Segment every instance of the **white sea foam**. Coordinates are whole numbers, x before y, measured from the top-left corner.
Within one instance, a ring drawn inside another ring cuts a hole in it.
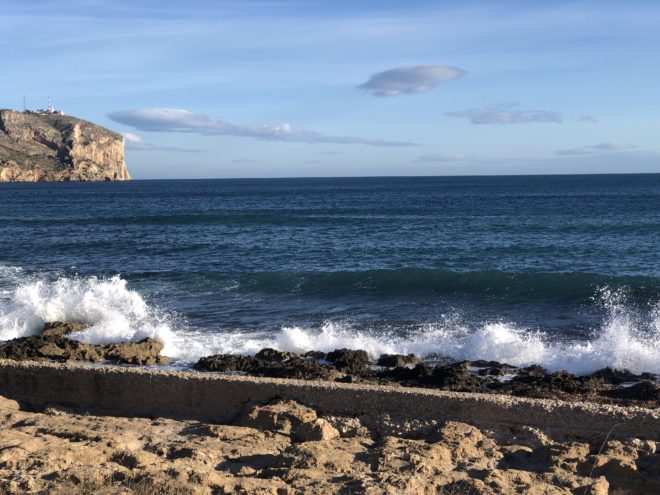
[[[128,289],[124,280],[116,276],[106,279],[93,277],[85,279],[61,277],[54,281],[42,280],[31,280],[25,283],[19,284],[10,291],[5,291],[5,296],[0,303],[0,341],[39,333],[45,322],[60,320],[82,320],[91,326],[83,331],[72,336],[84,342],[103,343],[133,340],[149,337],[159,338],[165,345],[164,353],[177,353],[173,343],[175,339],[168,316],[149,306],[137,292]]]
[[[639,373],[646,371],[660,374],[660,329],[653,334],[638,331],[628,318],[617,316],[608,320],[589,341],[554,342],[541,332],[517,328],[512,324],[498,323],[486,324],[470,330],[463,327],[453,327],[440,323],[423,327],[404,336],[396,336],[354,329],[349,326],[328,323],[317,329],[295,327],[283,329],[276,339],[276,349],[301,352],[312,350],[328,351],[339,348],[365,349],[373,358],[382,353],[414,353],[423,357],[434,353],[457,360],[492,360],[519,366],[538,364],[552,371],[565,370],[578,374],[587,374],[607,366]],[[655,327],[660,326],[656,316]]]
[[[542,332],[528,330],[504,323],[491,323],[472,328],[451,321],[425,325],[402,335],[389,331],[359,329],[347,322],[327,322],[319,328],[285,327],[276,334],[241,332],[221,332],[203,337],[191,335],[192,340],[204,339],[205,345],[194,349],[188,342],[186,355],[191,359],[197,357],[202,349],[219,353],[251,354],[265,347],[273,347],[281,350],[299,352],[318,350],[326,352],[339,348],[364,349],[374,358],[383,353],[413,353],[424,357],[434,353],[457,360],[472,360],[483,359],[504,362],[517,366],[538,364],[552,371],[565,370],[579,374],[587,374],[607,366],[639,373],[646,371],[660,374],[660,318],[655,314],[651,329],[640,330],[635,319],[623,312],[611,316],[591,339],[579,341],[554,341]]]
[[[376,331],[356,330],[345,324],[327,323],[319,329],[306,329],[298,327],[284,328],[278,337],[276,348],[300,352],[311,350],[329,351],[340,348],[364,349],[374,358],[384,353],[416,354],[422,356],[433,354],[450,357],[457,360],[491,359],[516,365],[541,362],[546,356],[548,348],[538,333],[528,332],[503,323],[486,324],[474,330],[462,325],[428,324],[416,330],[409,331],[404,335],[386,334]]]
[[[339,348],[365,349],[373,358],[384,353],[414,353],[423,357],[433,353],[459,360],[494,360],[518,366],[538,364],[552,370],[564,369],[579,374],[585,374],[607,366],[639,372],[647,371],[660,374],[660,304],[643,316],[629,310],[622,295],[604,290],[600,299],[605,305],[609,315],[589,339],[570,342],[560,340],[536,330],[521,328],[506,322],[467,324],[454,316],[442,317],[439,321],[403,331],[399,329],[366,328],[346,321],[331,321],[316,327],[285,327],[279,330],[256,332],[250,329],[197,329],[187,326],[172,314],[147,303],[139,293],[127,287],[127,282],[118,276],[110,278],[74,278],[60,277],[55,280],[28,277],[19,270],[0,266],[0,341],[39,333],[45,321],[62,320],[81,320],[89,324],[89,328],[72,336],[85,342],[100,343],[134,340],[150,336],[165,343],[163,354],[178,359],[183,363],[193,363],[201,356],[219,353],[252,354],[265,347],[301,352],[312,350],[329,351]]]

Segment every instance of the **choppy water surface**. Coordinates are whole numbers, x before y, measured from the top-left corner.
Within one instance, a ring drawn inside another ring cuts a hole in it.
[[[660,175],[597,176],[153,181],[88,184],[0,184],[0,341],[36,332],[47,319],[83,319],[93,326],[77,338],[98,342],[155,335],[167,342],[165,352],[183,364],[215,352],[254,352],[268,345],[289,350],[363,348],[374,354],[389,352],[441,353],[459,359],[495,359],[517,365],[535,363],[584,373],[607,365],[660,373]]]

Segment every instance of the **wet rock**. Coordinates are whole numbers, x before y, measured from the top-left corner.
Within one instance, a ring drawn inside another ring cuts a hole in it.
[[[334,367],[343,372],[360,375],[366,375],[371,374],[368,356],[366,352],[362,350],[338,349],[327,354],[326,359],[332,363]]]
[[[166,364],[167,359],[159,355],[163,348],[163,343],[153,338],[146,338],[136,342],[128,342],[107,344],[95,347],[100,350],[103,360],[114,361],[118,363],[140,365]]]
[[[309,351],[301,355],[303,356],[301,357],[308,358],[319,360],[325,360],[327,355],[325,352],[319,351]]]
[[[495,362],[494,364],[489,364],[485,367],[478,366],[477,363],[473,362],[472,365],[476,367],[479,367],[483,368],[478,371],[478,376],[504,376],[512,373],[516,368],[509,365]]]
[[[404,355],[398,354],[382,354],[378,359],[376,364],[379,366],[388,367],[390,368],[403,367],[409,364],[416,364],[420,362],[419,358],[413,354]]]
[[[309,379],[332,379],[336,377],[336,372],[328,367],[321,364],[317,361],[303,358],[294,353],[284,353],[271,349],[266,349],[254,356],[247,356],[220,354],[201,358],[194,366],[195,369],[202,371],[233,372],[244,372],[254,376],[258,376],[278,378]]]
[[[395,367],[397,368],[381,371],[377,376],[382,379],[390,380],[402,383],[406,385],[420,385],[422,380],[426,377],[430,377],[434,369],[425,364],[421,363],[412,368],[404,367]]]
[[[285,352],[279,351],[275,349],[269,348],[265,348],[258,352],[254,357],[255,359],[259,359],[271,362],[282,362],[294,358],[299,356],[295,353],[289,352]]]
[[[525,377],[529,379],[537,379],[545,377],[547,375],[547,371],[543,367],[536,365],[532,365],[532,366],[521,368],[519,372],[520,377]]]
[[[421,380],[426,383],[443,389],[455,391],[465,391],[474,392],[482,390],[484,386],[484,381],[474,376],[469,373],[467,363],[461,363],[454,365],[440,366],[436,366],[433,370],[432,376]]]
[[[550,373],[540,366],[520,368],[503,363],[482,360],[435,364],[434,366],[427,362],[416,362],[419,358],[413,355],[382,354],[376,363],[382,368],[372,371],[367,353],[359,350],[339,349],[327,354],[315,350],[302,355],[266,348],[253,356],[219,355],[204,357],[194,366],[197,370],[228,372],[243,372],[253,376],[282,378],[331,380],[346,383],[394,383],[405,386],[432,388],[455,391],[499,393],[528,397],[572,400],[576,399],[612,403],[646,402],[660,400],[655,390],[647,384],[620,392],[617,384],[623,381],[640,380],[655,381],[655,376],[649,374],[635,375],[629,372],[606,368],[586,377],[578,377],[566,371]],[[512,375],[511,380],[498,380],[504,375]]]
[[[578,388],[578,383],[576,376],[566,371],[559,371],[549,375],[542,380],[543,383],[548,385],[551,390],[560,390],[566,392],[575,392]]]
[[[560,371],[553,373],[547,373],[541,366],[531,366],[519,370],[518,375],[513,378],[510,382],[503,384],[493,384],[492,388],[522,396],[539,397],[552,397],[559,393],[575,393],[581,390],[581,381],[574,375],[565,371]]]
[[[76,332],[81,331],[88,327],[88,325],[81,321],[74,321],[60,321],[46,322],[41,335],[44,336],[56,337],[63,336]]]
[[[395,381],[407,386],[416,386],[438,388],[456,391],[479,391],[483,389],[487,381],[479,378],[470,374],[469,369],[468,362],[463,362],[450,365],[436,366],[432,368],[425,364],[421,363],[412,368],[404,367],[398,367],[393,369],[381,371],[377,376],[382,379]]]
[[[253,373],[259,376],[264,376],[278,378],[282,378],[303,379],[307,380],[314,379],[324,379],[329,380],[333,379],[338,375],[335,371],[326,366],[321,365],[320,363],[314,360],[306,359],[297,356],[281,363],[273,362],[257,368]]]
[[[660,388],[653,381],[643,381],[629,387],[625,387],[606,392],[607,396],[623,399],[644,400],[642,401],[660,400]]]
[[[18,360],[58,361],[63,362],[76,361],[99,362],[107,361],[119,364],[138,364],[143,365],[164,364],[168,359],[158,355],[164,346],[161,342],[151,338],[147,338],[137,342],[127,342],[97,345],[84,343],[70,339],[64,336],[68,333],[82,329],[85,325],[80,322],[54,322],[45,326],[44,335],[24,337],[8,341],[0,347],[0,358]]]
[[[637,381],[640,377],[627,370],[617,370],[607,367],[590,374],[588,378],[598,380],[602,383],[604,383],[616,385],[627,382]]]
[[[480,368],[502,367],[502,366],[510,368],[515,368],[515,367],[505,363],[501,363],[497,361],[476,360],[471,362],[470,360],[469,365],[473,367]]]
[[[201,357],[194,366],[194,369],[202,371],[225,372],[248,372],[252,370],[254,366],[254,358],[250,356],[233,355],[223,354]]]
[[[0,358],[16,360],[44,360],[67,361],[100,361],[101,357],[98,351],[91,345],[78,342],[62,337],[53,337],[31,336],[14,339],[0,346]]]

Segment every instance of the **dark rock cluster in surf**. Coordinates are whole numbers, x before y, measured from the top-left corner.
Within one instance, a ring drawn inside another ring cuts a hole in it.
[[[585,376],[577,376],[566,371],[549,372],[538,365],[520,368],[504,363],[493,361],[466,361],[435,365],[423,362],[419,357],[412,355],[382,355],[372,364],[366,352],[360,350],[340,349],[327,353],[315,351],[302,354],[278,351],[274,349],[264,349],[253,356],[222,354],[201,358],[193,368],[202,371],[239,372],[253,376],[313,380],[331,380],[341,382],[355,382],[429,388],[461,392],[499,393],[524,397],[581,400],[630,404],[637,403],[660,403],[660,387],[656,384],[654,376],[646,373],[637,375],[626,370],[602,369]]]
[[[78,361],[93,362],[106,362],[118,364],[151,365],[167,363],[167,358],[159,355],[164,346],[160,341],[150,338],[146,338],[136,342],[124,342],[104,344],[90,344],[77,341],[67,337],[71,333],[83,330],[87,327],[86,323],[75,321],[53,322],[46,323],[41,334],[32,336],[17,338],[0,345],[0,359],[53,361],[62,362]]]
[[[648,406],[660,406],[660,391],[655,376],[648,373],[636,374],[629,371],[605,368],[585,376],[577,376],[566,371],[550,372],[537,365],[518,367],[494,361],[473,361],[451,362],[438,359],[424,360],[414,355],[384,354],[372,362],[365,350],[337,349],[331,352],[312,351],[302,354],[267,348],[252,356],[228,354],[220,354],[203,357],[192,367],[196,370],[207,372],[238,373],[261,377],[314,380],[429,388],[460,392],[498,393],[522,397],[593,401],[620,404],[636,404]],[[86,329],[84,322],[48,322],[40,335],[19,338],[0,344],[0,359],[69,362],[73,361],[102,362],[113,364],[154,365],[167,363],[169,359],[160,355],[163,345],[159,340],[148,338],[135,342],[124,342],[105,344],[88,344],[70,338],[69,334]]]

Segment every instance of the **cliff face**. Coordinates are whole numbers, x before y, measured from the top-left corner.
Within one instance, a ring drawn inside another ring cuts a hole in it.
[[[0,182],[73,181],[92,181],[127,180],[131,179],[124,162],[124,140],[122,135],[86,121],[68,116],[53,114],[22,113],[11,110],[0,110]]]

